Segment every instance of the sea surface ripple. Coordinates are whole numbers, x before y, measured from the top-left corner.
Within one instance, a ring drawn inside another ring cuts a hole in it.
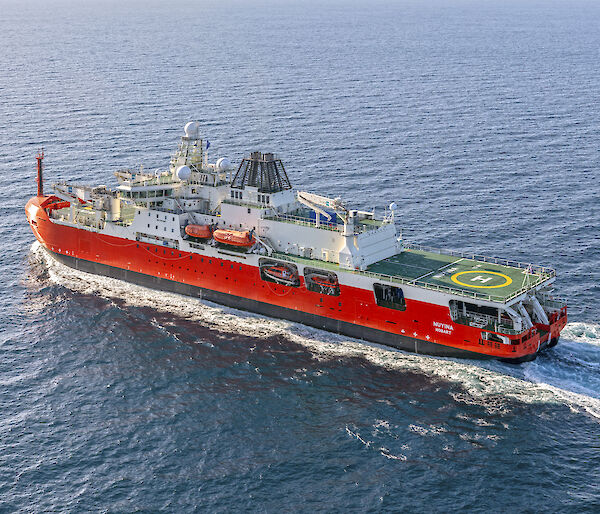
[[[0,162],[2,262],[0,286],[0,512],[90,511],[113,512],[348,511],[598,512],[600,508],[600,208],[599,196],[600,126],[600,3],[586,0],[433,1],[218,2],[98,1],[0,1]],[[115,184],[111,173],[123,167],[165,168],[186,121],[199,119],[213,157],[226,156],[236,162],[253,150],[277,152],[296,187],[342,197],[360,208],[381,210],[396,200],[405,240],[556,267],[556,289],[568,300],[570,320],[557,347],[521,366],[411,355],[290,323],[77,272],[54,262],[33,239],[22,208],[35,189],[34,154],[45,147],[47,184],[62,180]]]

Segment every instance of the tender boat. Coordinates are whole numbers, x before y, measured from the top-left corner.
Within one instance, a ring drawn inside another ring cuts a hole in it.
[[[250,231],[240,231],[229,229],[219,229],[214,231],[213,237],[217,242],[233,246],[244,247],[252,247],[256,242],[256,240]]]
[[[188,224],[185,228],[185,233],[190,236],[201,239],[210,239],[212,236],[212,230],[210,225],[204,225]]]
[[[298,275],[285,266],[279,266],[266,266],[262,268],[263,273],[270,278],[277,282],[284,284],[290,284],[295,283],[299,279]]]

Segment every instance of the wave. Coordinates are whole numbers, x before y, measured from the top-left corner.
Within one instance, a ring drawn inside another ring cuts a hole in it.
[[[459,384],[464,391],[451,393],[456,401],[483,405],[491,413],[508,408],[502,398],[509,398],[528,403],[557,403],[566,405],[576,412],[586,412],[600,421],[600,326],[578,322],[569,323],[562,334],[561,343],[532,362],[514,366],[495,361],[468,361],[412,354],[371,343],[360,341],[299,324],[237,310],[187,296],[150,289],[119,280],[86,273],[68,267],[56,261],[37,242],[32,245],[31,256],[48,272],[41,275],[51,282],[84,294],[97,295],[111,300],[116,299],[129,305],[149,307],[175,315],[227,333],[234,332],[259,338],[280,335],[308,349],[316,359],[328,360],[343,357],[359,357],[391,370],[411,370]]]
[[[562,337],[576,342],[583,342],[594,345],[600,346],[600,324],[587,323],[581,322],[573,322],[567,324],[567,325],[562,333]]]

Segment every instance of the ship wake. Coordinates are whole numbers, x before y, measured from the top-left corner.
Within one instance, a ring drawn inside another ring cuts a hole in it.
[[[503,399],[507,398],[530,404],[545,403],[564,404],[575,412],[587,413],[600,421],[600,325],[580,322],[569,323],[562,334],[560,343],[534,361],[516,366],[494,361],[471,361],[416,355],[345,337],[284,320],[274,319],[221,306],[190,297],[150,289],[115,279],[90,274],[72,269],[54,260],[36,241],[31,248],[32,263],[44,270],[43,279],[85,295],[97,295],[110,300],[118,300],[132,306],[150,307],[192,321],[221,332],[233,332],[259,339],[275,336],[281,336],[308,349],[317,360],[357,357],[390,370],[409,370],[459,384],[463,391],[451,393],[456,401],[482,405],[490,412],[507,408]]]

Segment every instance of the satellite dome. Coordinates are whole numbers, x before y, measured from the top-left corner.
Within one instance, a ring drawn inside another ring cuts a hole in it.
[[[191,175],[191,170],[188,166],[182,165],[184,166],[179,166],[176,170],[176,175],[177,179],[181,181],[185,181],[189,179]]]
[[[199,123],[194,121],[191,121],[186,124],[184,128],[185,133],[186,137],[193,139],[197,139],[198,135]]]
[[[232,166],[230,161],[227,158],[223,157],[217,160],[215,166],[218,171],[226,171],[230,170]]]
[[[389,210],[391,211],[395,211],[397,208],[397,204],[394,202],[392,202],[389,206]]]

